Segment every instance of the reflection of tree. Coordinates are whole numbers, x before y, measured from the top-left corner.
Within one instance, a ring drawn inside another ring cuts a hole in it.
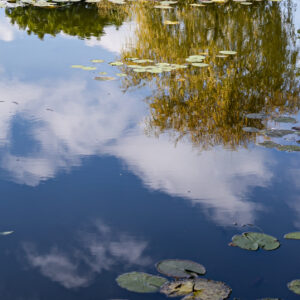
[[[98,37],[102,35],[104,26],[111,24],[121,25],[125,18],[126,14],[125,10],[115,5],[105,2],[98,7],[94,4],[88,4],[78,3],[57,8],[43,8],[30,6],[13,8],[6,9],[6,15],[11,18],[11,24],[18,24],[21,29],[27,30],[28,34],[34,33],[42,39],[47,33],[54,36],[62,32],[72,36],[77,36],[81,38]]]
[[[262,112],[273,113],[277,111],[292,113],[300,108],[299,93],[300,86],[295,73],[295,67],[298,54],[295,44],[296,38],[292,18],[292,1],[287,1],[283,10],[277,3],[263,1],[247,7],[231,2],[220,6],[212,4],[205,7],[192,7],[188,5],[170,10],[149,9],[149,7],[138,5],[134,11],[138,25],[134,47],[123,53],[123,58],[134,57],[151,58],[158,62],[183,63],[187,56],[204,52],[209,52],[206,61],[210,64],[208,68],[202,69],[191,67],[156,76],[157,89],[149,100],[151,113],[148,124],[149,131],[159,133],[170,131],[178,138],[189,137],[195,144],[210,145],[222,144],[227,146],[246,145],[253,135],[243,132],[243,126],[255,126],[262,129],[263,125],[259,120],[245,120],[245,112]],[[155,76],[132,73],[128,85],[138,85],[142,79],[150,80]],[[237,50],[237,56],[224,59],[216,57],[218,51],[226,49]],[[180,25],[164,25],[163,20],[178,20]]]

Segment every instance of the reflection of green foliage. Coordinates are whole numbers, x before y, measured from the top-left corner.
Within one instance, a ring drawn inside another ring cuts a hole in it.
[[[242,131],[244,126],[263,128],[262,120],[246,120],[245,113],[260,112],[273,113],[277,111],[287,113],[297,112],[300,107],[299,94],[300,86],[295,73],[295,68],[298,52],[294,27],[292,21],[292,1],[285,2],[285,9],[281,10],[279,4],[265,1],[256,3],[249,7],[231,2],[221,5],[211,5],[193,8],[187,4],[171,10],[150,9],[146,6],[138,5],[135,10],[138,25],[136,42],[133,47],[122,54],[124,58],[133,57],[153,59],[157,62],[184,63],[188,56],[206,52],[210,55],[203,62],[211,64],[206,68],[190,68],[155,76],[157,89],[149,100],[151,114],[148,124],[148,130],[158,134],[168,131],[173,133],[178,138],[187,137],[196,144],[209,145],[223,144],[232,147],[248,143],[255,135]],[[137,85],[141,82],[141,78],[150,81],[153,75],[131,73],[128,86]],[[237,50],[237,55],[226,58],[219,58],[215,55],[222,50]],[[164,25],[164,20],[180,21],[180,25]]]
[[[76,4],[55,8],[42,8],[30,6],[13,8],[6,8],[6,15],[11,18],[11,24],[18,24],[21,29],[27,30],[28,34],[34,33],[42,39],[47,33],[54,36],[62,32],[72,36],[77,36],[81,38],[88,38],[93,36],[98,37],[102,35],[104,26],[111,24],[121,25],[126,15],[124,10],[115,5],[111,5],[107,4],[105,8],[100,10],[95,4],[88,4],[76,3]]]

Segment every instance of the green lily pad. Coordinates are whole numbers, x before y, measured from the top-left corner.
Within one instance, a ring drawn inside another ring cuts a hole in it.
[[[124,73],[117,73],[116,76],[121,77],[125,77],[128,75]]]
[[[7,236],[5,235],[9,235],[15,232],[13,231],[3,231],[5,232],[0,232],[0,235]]]
[[[95,77],[94,79],[100,81],[111,81],[117,79],[115,77],[103,76],[97,76],[99,77]]]
[[[129,272],[131,273],[126,273],[119,276],[118,276],[116,280],[119,286],[126,289],[130,291],[141,293],[148,293],[157,292],[163,284],[167,282],[167,279],[166,279],[162,277],[140,272]]]
[[[276,122],[287,123],[297,123],[297,120],[295,118],[283,116],[282,116],[272,119]]]
[[[266,115],[262,113],[250,113],[245,116],[249,119],[262,119],[266,118]]]
[[[291,239],[300,240],[300,232],[293,232],[291,233],[285,234],[284,237],[286,239]]]
[[[279,144],[278,144],[272,141],[266,141],[259,143],[259,145],[267,148],[276,148],[281,145]]]
[[[91,61],[91,62],[96,63],[102,63],[105,61],[101,59],[94,59],[92,60]]]
[[[187,278],[193,276],[203,275],[207,272],[204,266],[198,263],[191,261],[187,260],[171,259],[167,259],[169,260],[164,260],[156,264],[157,271],[167,276],[179,278]]]
[[[292,152],[296,152],[300,151],[300,146],[296,145],[281,145],[277,147],[278,150],[283,151]]]
[[[289,134],[293,134],[295,132],[291,130],[279,129],[270,129],[272,130],[268,130],[265,132],[265,136],[266,135],[270,137],[282,137]]]
[[[110,65],[115,66],[119,66],[123,65],[123,62],[117,61],[113,62],[111,62]]]
[[[244,234],[238,235],[233,236],[231,245],[239,247],[243,249],[255,251],[259,249],[260,248],[268,251],[277,249],[280,245],[279,241],[274,237],[263,233],[255,232],[245,232]]]
[[[192,66],[199,67],[208,67],[209,65],[210,64],[202,63],[192,63]]]
[[[298,279],[296,280],[294,280],[288,283],[288,288],[295,293],[299,295],[300,295],[300,280]]]
[[[219,51],[220,54],[227,55],[234,55],[238,53],[236,51],[224,50],[223,51]]]
[[[231,288],[222,282],[212,281],[214,280],[202,279],[198,278],[196,279],[188,279],[172,282],[168,282],[161,287],[161,292],[165,294],[169,297],[174,297],[185,296],[183,300],[218,300],[227,299],[231,292]]]
[[[253,127],[243,127],[242,129],[244,132],[257,133],[261,130],[258,129]]]
[[[202,62],[206,57],[202,55],[193,55],[189,56],[186,60],[188,62],[194,63],[198,62]]]

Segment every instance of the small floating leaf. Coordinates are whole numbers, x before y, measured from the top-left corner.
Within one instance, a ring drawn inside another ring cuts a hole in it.
[[[91,62],[96,63],[102,63],[105,61],[101,59],[94,59],[92,60],[91,61]]]
[[[291,239],[300,240],[300,232],[293,232],[291,233],[285,234],[284,237],[286,239]]]
[[[258,133],[260,130],[256,128],[252,127],[243,127],[242,130],[246,132],[254,133]]]
[[[162,286],[161,291],[163,293],[170,297],[186,296],[182,300],[217,300],[227,299],[231,292],[231,288],[224,283],[206,279],[196,278],[198,279],[189,279],[172,282],[169,282]]]
[[[128,75],[124,73],[117,73],[116,75],[119,77],[126,77]]]
[[[300,280],[298,279],[296,280],[294,280],[288,283],[288,288],[295,293],[299,295],[300,295]]]
[[[202,63],[192,63],[192,66],[199,67],[208,67],[209,65],[210,64]]]
[[[244,234],[238,235],[233,236],[231,245],[239,247],[243,249],[255,251],[259,249],[260,248],[268,251],[277,249],[280,245],[279,241],[274,237],[263,233],[255,232],[245,232]]]
[[[223,51],[219,51],[220,54],[229,55],[234,55],[238,53],[236,51],[224,50]]]
[[[7,236],[5,235],[9,235],[15,232],[13,231],[3,231],[5,232],[0,232],[0,235]]]
[[[206,272],[206,270],[204,266],[198,263],[191,261],[187,260],[171,259],[167,259],[169,260],[164,260],[160,262],[156,265],[157,270],[161,273],[167,276],[173,277],[182,278],[200,275],[204,275]]]
[[[262,119],[266,117],[266,115],[262,113],[250,113],[245,116],[249,119]]]
[[[140,272],[132,272],[130,273],[126,273],[119,276],[118,276],[116,280],[119,286],[126,289],[130,291],[142,293],[149,293],[158,291],[163,284],[167,282],[167,279],[166,279],[162,277]]]
[[[123,62],[117,61],[113,62],[111,62],[110,65],[115,66],[119,66],[123,65]]]
[[[293,152],[297,151],[296,152],[300,151],[300,146],[296,145],[280,145],[276,148],[281,151]]]
[[[267,148],[276,148],[281,145],[279,144],[278,144],[272,141],[266,141],[259,143],[259,145]]]
[[[271,137],[282,137],[289,134],[293,134],[295,132],[291,130],[277,129],[270,129],[272,130],[268,130],[264,133],[268,136]]]
[[[98,76],[100,77],[96,77],[93,79],[100,81],[109,81],[117,79],[115,77],[103,76]]]
[[[295,118],[283,116],[279,116],[281,117],[274,118],[275,123],[276,122],[287,123],[295,123],[297,122]]]

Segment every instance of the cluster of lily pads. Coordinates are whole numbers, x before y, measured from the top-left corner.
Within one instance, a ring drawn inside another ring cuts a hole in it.
[[[0,0],[0,8],[15,7],[31,5],[32,6],[39,7],[52,8],[59,7],[63,5],[70,4],[78,2],[93,3],[97,3],[103,1],[101,0]],[[107,0],[110,2],[116,4],[124,4],[127,3],[123,0]]]
[[[289,129],[278,129],[274,128],[270,129],[263,129],[261,130],[257,128],[253,127],[243,127],[243,131],[251,133],[261,134],[268,138],[280,138],[289,135],[293,134],[300,137],[300,127],[294,126]],[[300,151],[300,145],[282,145],[270,140],[266,140],[257,144],[267,148],[273,148],[282,151],[286,151],[291,152],[296,151]],[[271,120],[277,123],[288,123],[293,124],[297,123],[297,119],[287,116],[277,116]],[[263,113],[251,113],[246,115],[246,119],[255,119],[262,120],[267,118],[267,115]],[[300,140],[297,140],[296,143],[300,144]]]
[[[218,300],[227,299],[231,292],[231,288],[222,282],[211,280],[204,278],[198,278],[199,275],[204,275],[206,271],[205,267],[198,263],[189,260],[167,259],[169,260],[164,260],[155,265],[158,272],[164,275],[176,279],[174,280],[169,280],[160,276],[139,272],[132,272],[119,275],[116,280],[119,286],[133,292],[146,293],[160,292],[169,297],[183,297],[184,300],[198,299],[207,300]]]
[[[141,272],[133,272],[125,273],[117,277],[116,280],[119,286],[130,291],[140,293],[150,293],[159,292],[169,297],[183,297],[182,300],[220,300],[227,299],[230,295],[232,290],[229,286],[222,282],[198,277],[206,274],[206,270],[204,266],[198,263],[189,260],[167,259],[156,264],[156,268],[158,272],[173,279],[171,281],[164,277]],[[246,232],[241,234],[232,236],[232,242],[228,245],[247,250],[255,251],[259,249],[263,249],[269,251],[277,249],[281,246],[277,238],[260,232]],[[287,283],[287,287],[296,294],[300,295],[300,278]],[[284,239],[289,239],[300,240],[300,232],[293,232],[284,235]],[[264,298],[265,300],[272,298]]]

